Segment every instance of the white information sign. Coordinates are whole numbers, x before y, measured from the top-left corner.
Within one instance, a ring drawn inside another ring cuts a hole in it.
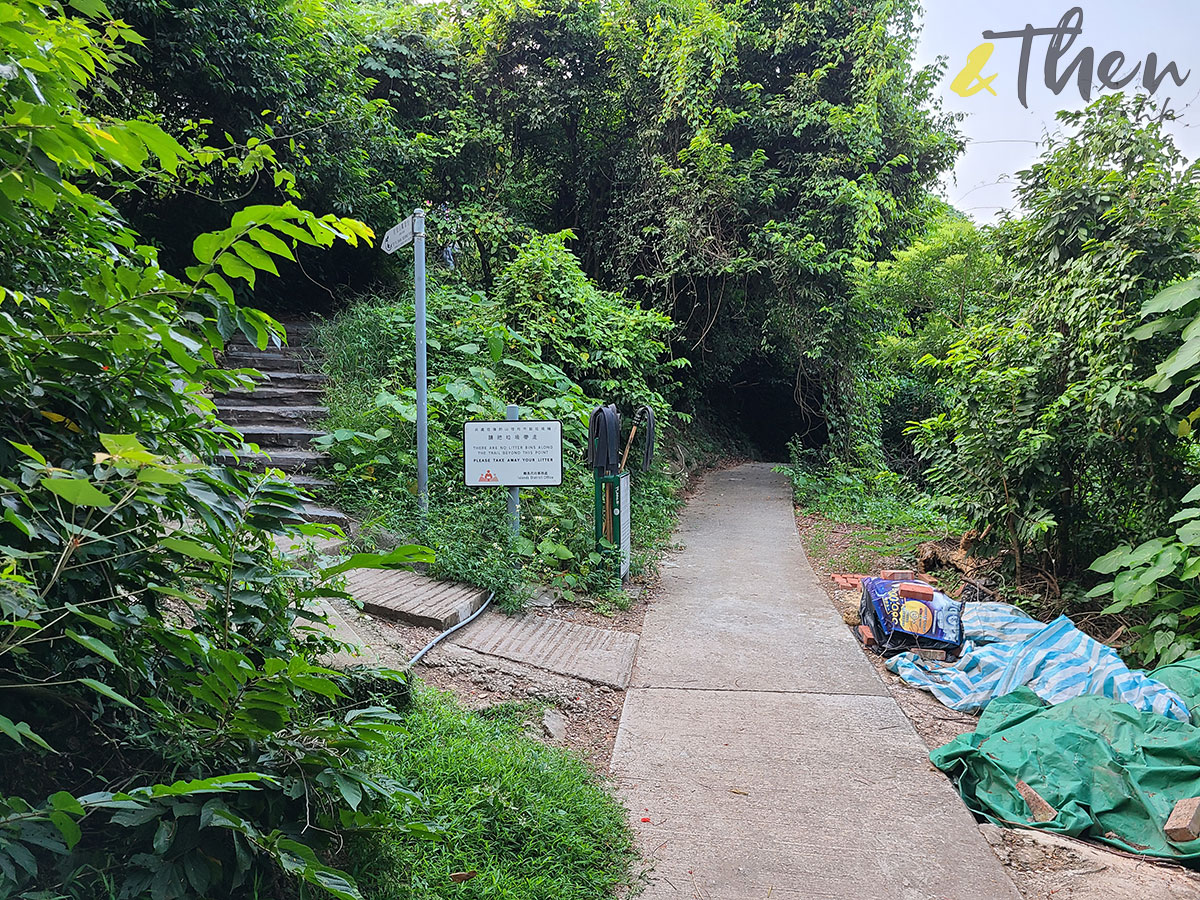
[[[388,231],[381,242],[381,247],[384,252],[390,254],[412,242],[414,231],[414,218],[410,216]]]
[[[562,423],[558,421],[467,421],[464,426],[464,476],[466,486],[559,486],[562,482]]]

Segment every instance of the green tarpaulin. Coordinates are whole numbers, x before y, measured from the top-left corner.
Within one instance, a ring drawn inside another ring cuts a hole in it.
[[[1162,828],[1177,800],[1200,795],[1200,659],[1190,660],[1159,669],[1151,675],[1180,694],[1193,712],[1192,724],[1137,710],[1126,703],[1090,694],[1049,707],[1026,687],[989,702],[974,733],[963,735],[931,753],[931,761],[954,779],[969,809],[996,824],[1037,828],[1106,843],[1136,854],[1176,859],[1200,859],[1200,840],[1177,844],[1168,840]],[[1058,811],[1053,821],[1037,822],[1016,786],[1020,779]]]

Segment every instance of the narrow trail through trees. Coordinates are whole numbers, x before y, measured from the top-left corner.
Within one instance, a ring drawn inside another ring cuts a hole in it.
[[[684,549],[667,558],[662,596],[649,609],[611,766],[645,852],[654,866],[646,898],[854,898],[858,900],[923,900],[949,897],[1016,898],[1020,896],[953,789],[929,764],[925,746],[861,653],[814,575],[797,537],[788,480],[765,464],[750,464],[709,476],[686,508],[677,537]]]

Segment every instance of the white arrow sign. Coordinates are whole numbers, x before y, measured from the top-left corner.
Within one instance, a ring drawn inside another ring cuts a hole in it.
[[[384,237],[381,247],[384,252],[390,254],[412,242],[413,238],[413,217],[410,216],[387,232]]]

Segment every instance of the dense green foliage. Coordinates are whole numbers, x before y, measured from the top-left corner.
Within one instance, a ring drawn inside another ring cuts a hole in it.
[[[190,192],[143,192],[120,203],[135,222],[148,224],[169,253],[185,253],[191,238],[179,223],[216,222],[228,197],[274,202],[296,189],[311,203],[362,219],[380,233],[420,203],[430,202],[431,248],[457,245],[456,264],[473,287],[500,301],[511,288],[496,283],[528,236],[572,229],[583,272],[596,283],[668,315],[680,325],[671,338],[674,355],[693,360],[688,405],[728,412],[776,435],[779,453],[796,422],[833,435],[840,456],[854,454],[860,389],[876,324],[848,290],[857,260],[881,258],[926,216],[928,191],[960,147],[949,122],[929,102],[936,72],[911,69],[916,4],[908,0],[834,1],[758,6],[710,0],[601,3],[596,0],[479,0],[446,6],[342,0],[188,5],[170,0],[123,0],[118,9],[150,39],[99,102],[105,108],[153,112],[200,142],[268,149],[293,178],[273,179],[227,167],[207,171]],[[340,285],[360,286],[387,270],[380,257],[346,249],[284,269],[279,301],[329,307]],[[754,411],[762,402],[785,413],[779,426],[761,425]]]
[[[210,465],[218,448],[239,448],[238,435],[215,418],[210,393],[249,383],[249,375],[220,368],[215,355],[236,331],[263,345],[283,334],[266,314],[234,304],[233,282],[251,286],[298,245],[318,248],[371,236],[362,223],[285,206],[251,206],[234,214],[227,228],[195,236],[193,264],[177,277],[103,199],[143,179],[168,185],[198,159],[154,123],[88,115],[80,106],[93,79],[106,79],[136,36],[117,23],[92,27],[54,7],[17,2],[0,5],[0,46],[21,53],[5,64],[6,89],[0,106],[0,439],[0,741],[0,896],[159,897],[276,894],[298,877],[345,899],[359,896],[352,882],[317,855],[332,833],[375,825],[400,802],[419,798],[370,774],[368,760],[396,723],[386,695],[403,696],[404,679],[352,680],[318,665],[318,656],[336,646],[319,627],[312,600],[331,594],[338,565],[319,572],[298,569],[274,550],[273,536],[324,533],[302,522],[297,490],[278,476]],[[421,548],[407,547],[361,564],[403,564],[429,558]]]
[[[1200,613],[1200,509],[1194,505],[1200,498],[1200,487],[1194,487],[1176,503],[1174,515],[1158,531],[1158,535],[1135,546],[1125,543],[1091,564],[1092,571],[1115,577],[1095,587],[1090,596],[1113,597],[1106,610],[1115,614],[1128,610],[1138,617],[1136,649],[1144,657],[1164,664],[1200,652],[1200,631],[1195,624]],[[1180,335],[1167,345],[1173,347],[1143,385],[1169,400],[1162,411],[1166,422],[1178,435],[1177,455],[1186,455],[1194,476],[1197,461],[1193,441],[1193,424],[1200,415],[1200,409],[1192,399],[1200,376],[1200,345],[1195,338],[1200,329],[1200,279],[1194,277],[1162,291],[1143,305],[1140,316],[1145,323],[1131,332],[1134,339],[1162,344],[1159,335]]]
[[[588,416],[603,397],[630,412],[642,403],[660,411],[660,426],[671,423],[669,402],[662,392],[673,390],[679,363],[664,359],[671,322],[662,314],[643,310],[589,283],[560,236],[537,236],[523,244],[497,278],[490,297],[450,279],[429,293],[430,370],[436,373],[429,396],[431,515],[422,523],[415,504],[415,411],[413,309],[411,299],[364,297],[322,330],[325,365],[333,379],[330,391],[331,431],[320,443],[332,451],[340,503],[402,535],[417,534],[438,552],[434,571],[494,589],[505,606],[520,605],[524,580],[543,579],[567,591],[621,597],[612,564],[594,546],[592,477],[584,462]],[[522,534],[513,541],[507,519],[506,492],[464,486],[462,476],[462,434],[465,420],[503,419],[509,403],[520,406],[522,419],[551,418],[563,421],[564,482],[562,488],[522,490]],[[640,536],[651,542],[665,538],[677,483],[659,462],[648,473],[635,472],[635,514]],[[524,574],[515,569],[513,555],[524,564]]]
[[[911,71],[914,5],[904,2],[778,4],[713,4],[688,0],[675,6],[634,11],[623,24],[616,64],[620,98],[637,137],[616,160],[616,215],[604,225],[600,244],[612,254],[614,274],[641,286],[641,295],[684,323],[681,335],[711,401],[737,404],[741,396],[728,386],[763,375],[760,390],[773,396],[780,418],[790,397],[810,408],[809,416],[823,421],[836,457],[849,458],[856,446],[855,398],[876,323],[854,304],[849,286],[856,259],[883,255],[921,216],[927,191],[959,149],[948,122],[928,112],[933,73]]]
[[[69,5],[16,0],[1,4],[0,352],[3,356],[2,547],[6,756],[3,889],[129,896],[286,895],[291,874],[345,897],[357,890],[323,855],[336,834],[377,824],[382,813],[421,816],[419,798],[365,769],[398,719],[386,696],[403,685],[346,678],[317,664],[330,642],[305,626],[313,599],[333,591],[338,568],[302,569],[275,553],[274,535],[321,532],[300,522],[298,493],[284,480],[211,465],[220,449],[239,450],[240,436],[215,418],[212,394],[247,384],[252,376],[220,368],[219,351],[238,332],[260,346],[283,338],[274,320],[255,310],[346,306],[347,288],[370,288],[325,330],[335,414],[329,441],[341,501],[370,517],[364,534],[421,534],[439,549],[436,571],[492,586],[510,603],[530,578],[618,599],[611,564],[592,542],[591,485],[581,462],[586,412],[599,401],[653,406],[663,427],[687,422],[693,406],[739,405],[738,381],[769,382],[768,402],[799,396],[845,454],[870,325],[846,290],[858,257],[876,258],[925,214],[925,191],[950,162],[957,139],[926,103],[932,77],[910,70],[912,3],[896,0],[751,8],[741,3],[472,2],[454,6],[336,0],[242,3],[78,0]],[[499,417],[506,402],[565,423],[568,465],[562,490],[526,492],[522,539],[509,538],[499,492],[468,492],[457,478],[458,436],[465,418]],[[429,207],[431,259],[453,252],[432,293],[434,514],[422,524],[412,504],[411,314],[404,263],[369,251],[369,238],[420,204]],[[582,892],[617,883],[627,840],[613,808],[583,794],[597,815],[597,840],[557,882]],[[679,484],[662,463],[636,479],[635,528],[645,553],[666,535]],[[422,826],[390,825],[396,848]],[[402,546],[385,563],[411,562],[422,552]],[[404,746],[404,768],[432,733]],[[575,789],[579,772],[555,783],[556,793]]]
[[[39,889],[78,896],[287,896],[295,876],[345,897],[357,890],[331,859],[365,877],[374,895],[598,896],[621,883],[628,844],[617,809],[570,759],[523,744],[511,721],[486,721],[432,697],[403,717],[404,681],[345,677],[318,664],[330,642],[305,625],[317,597],[336,593],[337,567],[300,568],[274,551],[273,536],[322,531],[300,522],[297,490],[281,478],[211,465],[241,438],[215,418],[212,396],[251,380],[219,365],[223,343],[239,332],[260,346],[283,337],[264,309],[329,313],[318,339],[328,372],[333,499],[362,520],[361,541],[400,547],[388,565],[426,558],[408,539],[435,547],[434,573],[490,587],[512,609],[529,581],[620,603],[611,554],[596,552],[584,445],[587,413],[600,402],[654,407],[665,452],[651,472],[634,474],[634,524],[643,566],[668,533],[684,466],[669,458],[693,418],[724,418],[778,457],[790,443],[798,498],[811,511],[861,525],[877,557],[968,525],[1023,587],[1122,617],[1137,657],[1162,663],[1200,650],[1200,460],[1196,448],[1200,346],[1198,165],[1184,161],[1143,100],[1113,95],[1074,115],[1018,183],[1019,212],[981,229],[929,195],[961,144],[932,97],[939,70],[913,70],[916,7],[912,0],[754,4],[733,0],[476,0],[434,5],[398,0],[116,0],[113,20],[98,0],[0,2],[0,556],[0,730],[7,775],[0,777],[0,893]],[[564,423],[565,479],[561,489],[524,490],[522,538],[511,537],[503,494],[461,484],[461,433],[465,420],[503,418],[506,404]],[[421,205],[429,219],[431,516],[417,515],[411,257],[382,255],[370,239]],[[339,857],[336,837],[387,824]],[[448,872],[476,868],[480,876],[451,889]]]
[[[111,9],[146,39],[130,49],[131,64],[115,71],[111,85],[101,85],[92,102],[98,110],[156,120],[190,145],[211,143],[221,148],[244,147],[266,151],[279,163],[280,175],[224,165],[205,166],[188,190],[149,190],[125,197],[118,205],[136,226],[153,235],[170,260],[187,257],[195,227],[216,227],[231,203],[273,202],[302,195],[306,202],[386,228],[400,206],[413,204],[433,158],[412,141],[425,117],[438,115],[432,106],[450,96],[454,77],[441,44],[423,32],[434,10],[313,0],[185,3],[172,0],[116,0]],[[285,266],[281,285],[257,292],[255,301],[280,303],[283,297],[317,303],[331,285],[363,282],[374,256],[345,247],[326,254],[300,253],[301,268]]]
[[[838,572],[869,574],[890,566],[911,564],[919,544],[943,539],[961,530],[964,523],[948,518],[935,499],[918,488],[910,479],[887,468],[869,464],[851,465],[793,445],[793,463],[780,469],[792,479],[796,504],[811,520],[802,532],[807,549],[817,564]]]
[[[1199,166],[1184,161],[1144,99],[1110,96],[1081,113],[1060,115],[1065,127],[1031,169],[1019,175],[1020,214],[982,231],[947,213],[890,262],[861,266],[856,288],[859,304],[885,310],[893,324],[874,351],[882,376],[878,389],[881,442],[889,461],[906,460],[910,440],[920,462],[907,470],[978,531],[984,550],[1001,550],[1018,585],[1028,581],[1037,592],[1057,594],[1069,580],[1089,580],[1088,567],[1116,578],[1096,586],[1090,597],[1114,596],[1103,612],[1123,615],[1135,636],[1133,654],[1160,664],[1200,649],[1191,522],[1199,472],[1192,428],[1198,350],[1190,327],[1197,311],[1194,282],[1174,283],[1194,272],[1200,243]],[[907,396],[906,408],[897,409],[888,401]],[[1087,603],[1073,587],[1063,593]]]
[[[927,357],[942,359],[968,326],[993,309],[1000,260],[987,235],[969,221],[948,210],[933,218],[926,231],[903,248],[893,251],[891,259],[873,264],[860,260],[855,280],[855,304],[880,324],[881,335],[870,359],[871,375],[856,400],[860,412],[862,433],[857,445],[858,464],[884,461],[888,468],[915,476],[920,468],[907,425],[944,411],[948,392],[933,369],[923,363]]]
[[[357,838],[350,854],[361,863],[356,874],[365,894],[376,900],[435,900],[442,897],[588,900],[609,896],[627,883],[632,844],[622,807],[598,782],[586,764],[572,754],[527,739],[521,723],[541,718],[534,704],[493,707],[482,714],[463,711],[449,696],[423,691],[379,764],[380,776],[406,785],[425,799],[424,811],[432,826],[453,840],[424,841],[396,828]],[[476,874],[460,884],[451,880],[452,873]]]
[[[937,507],[934,499],[920,490],[905,478],[889,470],[872,467],[858,467],[814,458],[814,454],[797,450],[793,464],[783,469],[792,479],[797,503],[807,511],[841,522],[873,525],[882,531],[917,531],[935,537],[945,537],[955,527]]]
[[[974,322],[940,362],[942,377],[956,396],[952,411],[921,424],[917,442],[930,467],[929,478],[945,495],[959,497],[965,513],[1008,543],[1019,573],[1027,547],[1043,555],[1033,563],[1064,572],[1076,570],[1124,536],[1152,535],[1164,523],[1186,483],[1185,461],[1157,400],[1143,382],[1155,361],[1151,344],[1131,337],[1142,303],[1158,289],[1191,271],[1200,223],[1195,168],[1181,166],[1178,153],[1156,125],[1140,121],[1141,105],[1107,97],[1084,114],[1062,117],[1076,132],[1054,143],[1039,162],[1021,176],[1018,194],[1028,213],[999,227],[994,236],[1005,264],[1002,300]]]

